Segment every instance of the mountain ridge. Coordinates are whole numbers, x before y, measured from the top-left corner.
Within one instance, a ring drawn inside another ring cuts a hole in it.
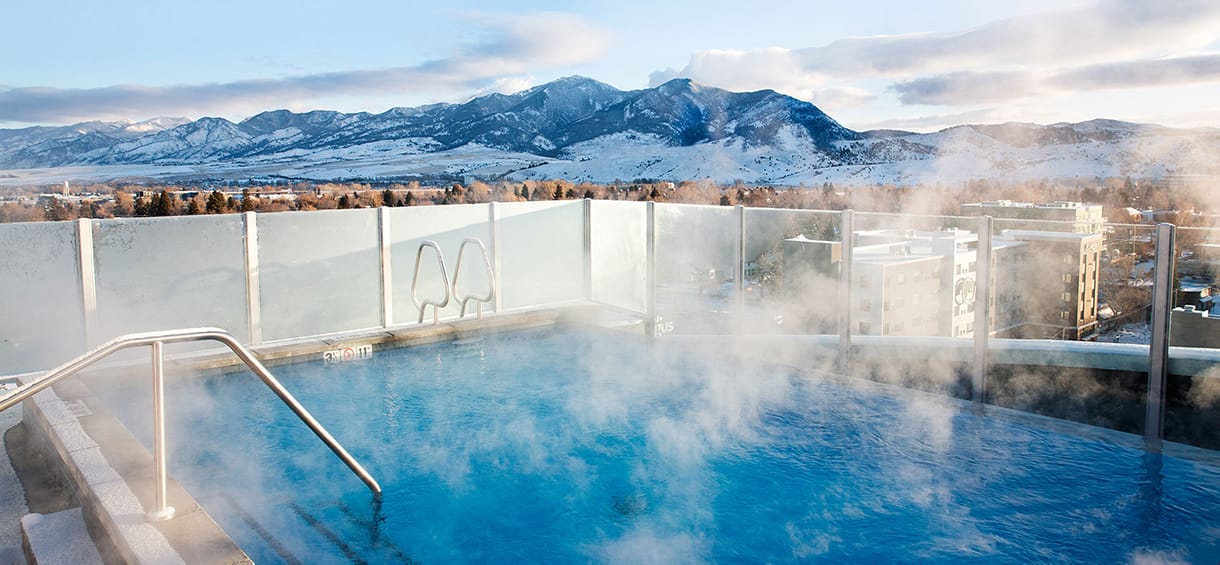
[[[1043,125],[1022,122],[959,125],[929,133],[888,130],[853,131],[812,104],[771,90],[733,92],[678,78],[653,88],[624,91],[587,77],[569,76],[511,94],[489,94],[458,103],[393,108],[377,114],[320,110],[298,113],[283,109],[264,111],[235,123],[223,118],[156,118],[139,122],[90,122],[68,125],[0,130],[0,170],[72,168],[96,169],[100,179],[108,167],[139,171],[147,167],[157,176],[172,178],[186,168],[194,178],[296,178],[316,180],[447,177],[528,178],[554,177],[598,181],[642,177],[681,180],[688,178],[789,184],[842,182],[910,184],[936,178],[976,178],[1016,174],[1038,178],[1217,173],[1211,158],[1220,147],[1220,129],[1183,130],[1105,119]]]

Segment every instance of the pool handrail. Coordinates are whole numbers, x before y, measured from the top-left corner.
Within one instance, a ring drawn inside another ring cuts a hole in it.
[[[376,496],[380,496],[381,488],[377,482],[292,395],[268,370],[254,354],[224,329],[211,327],[202,327],[155,332],[126,334],[115,338],[86,353],[51,370],[0,399],[0,413],[26,400],[61,380],[73,375],[120,350],[148,345],[152,348],[154,453],[155,479],[155,509],[147,513],[149,519],[155,521],[167,520],[173,517],[174,509],[167,504],[167,478],[164,415],[163,365],[162,344],[210,340],[226,345],[289,409],[359,477]]]
[[[434,306],[434,314],[433,325],[439,324],[439,310],[448,305],[451,297],[449,280],[443,254],[438,244],[432,240],[423,240],[417,250],[411,286],[411,299],[419,311],[417,323],[422,323],[428,305]],[[428,247],[435,249],[444,295],[443,300],[438,301],[431,298],[420,300],[417,292],[420,267],[423,251]]]
[[[459,248],[452,281],[452,295],[460,306],[459,318],[464,317],[469,300],[476,300],[476,317],[482,320],[482,304],[491,302],[494,298],[496,290],[496,283],[488,252],[482,241],[476,238],[465,238]],[[465,247],[469,244],[473,244],[479,249],[488,280],[488,291],[482,295],[476,295],[470,294],[463,297],[459,294],[458,284]]]

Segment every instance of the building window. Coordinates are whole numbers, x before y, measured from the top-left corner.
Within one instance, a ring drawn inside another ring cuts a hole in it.
[[[866,312],[871,312],[871,300],[868,298],[862,298],[860,303],[860,307],[861,311]]]
[[[869,322],[860,321],[858,327],[859,329],[858,333],[861,335],[870,335],[870,326]]]
[[[1066,302],[1070,302],[1072,298],[1072,294],[1066,292],[1061,294],[1061,301]]]

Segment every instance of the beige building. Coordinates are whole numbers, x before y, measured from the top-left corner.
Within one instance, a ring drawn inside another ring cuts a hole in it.
[[[990,216],[995,219],[995,227],[1000,230],[1009,229],[1048,231],[1065,231],[1077,233],[1103,233],[1105,222],[1102,205],[1077,202],[1059,201],[1042,204],[1004,200],[999,200],[961,205],[959,209],[962,216]]]
[[[997,334],[1004,337],[1079,339],[1096,329],[1100,267],[1100,253],[1103,246],[1103,235],[1096,233],[1075,233],[1021,230],[1005,230],[994,240],[1021,245],[1005,260],[997,262],[997,319],[1007,321],[997,323]]]

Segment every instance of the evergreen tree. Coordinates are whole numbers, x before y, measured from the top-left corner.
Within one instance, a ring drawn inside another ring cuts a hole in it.
[[[241,206],[240,208],[242,212],[254,211],[256,207],[255,199],[250,194],[249,189],[243,189],[241,194],[242,194]]]
[[[415,201],[415,197],[412,191],[408,190],[404,198],[404,206],[410,206],[414,205]]]
[[[151,214],[163,217],[177,215],[177,207],[175,202],[173,196],[169,194],[168,190],[162,190],[154,199],[155,206]]]
[[[387,188],[382,192],[382,205],[387,207],[395,205],[396,198],[393,191]]]
[[[44,218],[48,221],[62,221],[71,219],[69,212],[64,204],[58,198],[50,197],[44,208]]]
[[[227,212],[228,208],[228,204],[223,193],[218,190],[214,190],[208,197],[205,206],[206,212],[210,214],[221,214]]]
[[[192,198],[188,204],[186,213],[189,215],[198,215],[202,213],[201,207],[199,206],[198,199]]]
[[[338,203],[338,209],[347,209],[351,208],[351,202],[348,195],[344,194],[339,198]]]

